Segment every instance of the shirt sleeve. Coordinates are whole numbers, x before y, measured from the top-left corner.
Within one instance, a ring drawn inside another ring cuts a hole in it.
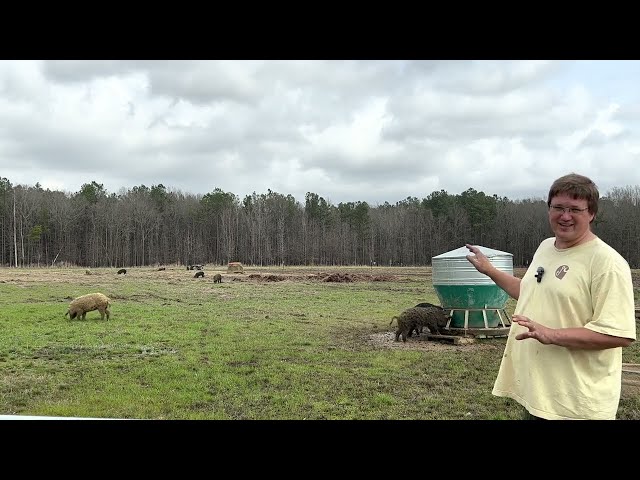
[[[631,274],[630,270],[626,264],[621,265],[620,261],[613,261],[601,266],[592,279],[591,292],[593,314],[592,319],[584,326],[593,331],[609,335],[636,340],[635,304]]]

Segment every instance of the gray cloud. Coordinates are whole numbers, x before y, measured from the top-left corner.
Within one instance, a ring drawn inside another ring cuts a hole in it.
[[[374,205],[415,197],[422,198],[439,189],[459,193],[469,188],[512,198],[544,197],[552,180],[572,170],[593,176],[603,192],[615,186],[640,184],[636,164],[640,150],[639,128],[640,100],[634,88],[621,92],[625,85],[637,85],[628,76],[639,69],[625,68],[625,81],[609,92],[607,82],[589,79],[616,78],[615,70],[597,76],[584,73],[619,68],[619,62],[509,61],[132,61],[0,61],[0,175],[15,183],[36,184],[72,192],[94,179],[112,192],[142,184],[158,184],[187,193],[205,194],[217,187],[241,197],[270,189],[302,200],[309,190],[335,203],[362,200]]]

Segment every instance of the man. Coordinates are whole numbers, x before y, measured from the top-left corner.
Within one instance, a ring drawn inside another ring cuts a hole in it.
[[[520,279],[496,268],[474,245],[465,245],[473,254],[466,257],[480,273],[485,274],[517,301],[503,357],[492,393],[497,396],[509,397],[521,404],[533,418],[552,419],[615,419],[620,399],[622,367],[622,348],[630,345],[636,338],[635,308],[631,271],[625,259],[590,230],[598,209],[599,193],[595,184],[587,177],[572,173],[555,180],[548,193],[549,223],[555,236],[542,241],[534,255],[524,276]]]

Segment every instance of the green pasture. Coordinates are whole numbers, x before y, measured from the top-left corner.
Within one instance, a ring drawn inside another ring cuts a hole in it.
[[[223,267],[205,267],[205,278],[193,279],[194,272],[175,266],[160,272],[151,267],[127,269],[127,275],[115,275],[116,269],[92,269],[89,276],[84,268],[0,269],[0,414],[47,416],[149,419],[488,419],[521,419],[521,409],[515,402],[490,395],[504,346],[505,338],[482,339],[467,345],[451,345],[413,337],[407,344],[395,343],[391,317],[420,302],[439,303],[428,268],[246,268],[243,274],[227,274]],[[85,320],[70,320],[64,316],[71,298],[90,292],[101,292],[112,298],[111,320],[101,322],[99,312],[89,312]],[[623,393],[618,419],[640,419],[640,393]],[[640,363],[640,348],[636,343],[623,351],[624,362]],[[350,282],[322,282],[324,273],[340,273],[357,279]],[[213,284],[213,274],[223,274],[223,284]],[[510,301],[506,307],[510,314],[514,304]]]

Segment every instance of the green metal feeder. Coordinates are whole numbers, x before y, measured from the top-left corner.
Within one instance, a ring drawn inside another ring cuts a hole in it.
[[[464,246],[457,249],[432,257],[432,282],[443,308],[451,313],[450,329],[476,330],[480,333],[493,336],[505,334],[511,323],[504,308],[509,297],[507,293],[487,276],[478,272],[465,256],[473,254]],[[513,275],[513,254],[481,246],[477,246],[480,250],[496,268]]]

